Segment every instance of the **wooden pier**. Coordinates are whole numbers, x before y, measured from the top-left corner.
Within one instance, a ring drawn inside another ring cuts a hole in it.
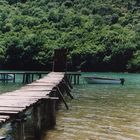
[[[32,110],[32,120],[34,121],[34,125],[36,138],[39,137],[39,133],[44,126],[44,124],[49,128],[53,127],[55,125],[56,121],[55,114],[57,106],[58,100],[62,100],[68,110],[69,108],[64,98],[64,94],[66,93],[72,100],[74,98],[73,97],[70,93],[72,86],[68,75],[64,73],[60,72],[50,72],[49,74],[44,77],[24,86],[21,88],[15,91],[5,93],[1,95],[0,96],[0,126],[2,126],[6,123],[11,122],[15,123],[17,127],[17,133],[16,140],[24,140],[25,137],[24,122],[26,115],[24,113],[30,109]],[[2,137],[0,137],[0,140],[1,140],[5,139]]]

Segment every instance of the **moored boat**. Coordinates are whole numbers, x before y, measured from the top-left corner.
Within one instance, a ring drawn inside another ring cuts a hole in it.
[[[123,79],[125,78],[115,79],[110,78],[96,77],[88,76],[83,78],[85,79],[87,83],[92,84],[122,84],[123,85],[125,80]]]

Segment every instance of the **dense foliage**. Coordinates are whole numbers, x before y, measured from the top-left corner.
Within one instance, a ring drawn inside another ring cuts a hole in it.
[[[0,67],[7,69],[34,69],[50,70],[52,65],[53,55],[53,50],[58,47],[67,48],[69,53],[68,54],[69,62],[67,67],[71,70],[96,71],[140,71],[140,0],[1,0],[0,3]]]

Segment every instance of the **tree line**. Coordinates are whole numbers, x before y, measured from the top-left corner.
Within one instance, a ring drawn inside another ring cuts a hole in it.
[[[0,68],[3,69],[34,70],[51,70],[52,66],[54,48],[68,48],[68,70],[97,71],[121,71],[140,72],[140,4],[140,0],[68,0],[1,0],[0,3]]]

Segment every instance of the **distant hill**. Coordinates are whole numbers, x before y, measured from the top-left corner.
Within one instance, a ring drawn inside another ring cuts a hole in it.
[[[94,71],[123,71],[140,72],[140,0],[1,0],[0,3],[0,69],[7,69],[50,70],[52,66],[53,54],[53,50],[56,48],[67,48],[69,52],[68,55],[68,69],[71,70]]]

